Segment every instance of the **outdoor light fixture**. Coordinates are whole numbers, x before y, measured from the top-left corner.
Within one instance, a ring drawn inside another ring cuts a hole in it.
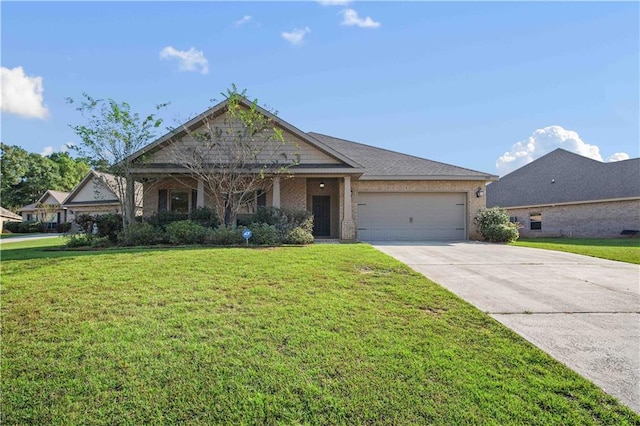
[[[479,187],[476,192],[476,196],[479,198],[483,196],[484,194],[483,188]]]
[[[321,181],[319,185],[320,188],[323,189],[324,189],[325,185],[324,181]]]

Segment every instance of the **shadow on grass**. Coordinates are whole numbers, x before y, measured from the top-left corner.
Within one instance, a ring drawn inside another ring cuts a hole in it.
[[[65,248],[62,244],[45,246],[12,248],[7,246],[1,247],[0,254],[2,261],[14,261],[40,259],[59,259],[92,256],[118,255],[131,254],[145,254],[174,251],[236,249],[263,250],[270,250],[284,248],[304,248],[305,246],[297,245],[275,246],[207,246],[203,245],[183,246],[159,246],[135,247],[82,248],[72,249]]]

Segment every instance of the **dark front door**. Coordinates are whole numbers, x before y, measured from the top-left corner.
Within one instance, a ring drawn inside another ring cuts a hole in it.
[[[326,237],[330,236],[330,196],[312,196],[312,212],[314,216],[313,235],[317,237]]]

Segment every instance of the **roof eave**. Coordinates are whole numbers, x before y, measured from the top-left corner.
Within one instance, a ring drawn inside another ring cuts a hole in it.
[[[420,180],[429,181],[444,180],[467,181],[496,181],[499,177],[494,175],[472,176],[450,175],[374,175],[368,175],[364,174],[359,180]]]

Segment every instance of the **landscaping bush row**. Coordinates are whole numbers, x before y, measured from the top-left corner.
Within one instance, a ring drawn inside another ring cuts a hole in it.
[[[122,216],[113,214],[91,217],[79,216],[76,220],[86,234],[69,236],[67,246],[72,247],[88,246],[99,247],[111,244],[126,246],[144,246],[162,244],[182,245],[195,244],[220,245],[240,245],[246,243],[241,233],[245,229],[250,229],[253,235],[248,244],[256,245],[309,244],[313,243],[313,215],[306,211],[262,207],[257,213],[244,219],[243,224],[237,227],[221,225],[213,210],[206,208],[200,208],[193,211],[190,216],[168,212],[161,212],[148,219],[133,223],[124,232],[122,228]]]
[[[518,224],[510,222],[510,217],[506,210],[496,207],[487,209],[483,209],[475,216],[474,221],[478,229],[478,231],[485,240],[491,242],[513,242],[519,238]]]
[[[12,233],[38,233],[50,231],[49,224],[45,222],[35,221],[26,221],[22,222],[6,222],[3,226],[3,230]],[[59,233],[64,233],[69,231],[71,227],[71,223],[60,223],[56,224],[55,231]]]

